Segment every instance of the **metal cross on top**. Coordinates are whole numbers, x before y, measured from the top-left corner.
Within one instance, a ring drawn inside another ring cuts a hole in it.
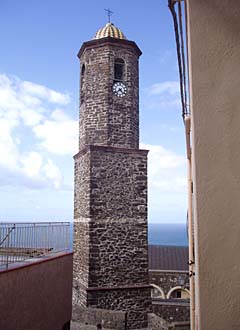
[[[103,9],[107,12],[108,18],[108,23],[110,23],[110,19],[114,12],[112,11],[108,8],[109,9]]]

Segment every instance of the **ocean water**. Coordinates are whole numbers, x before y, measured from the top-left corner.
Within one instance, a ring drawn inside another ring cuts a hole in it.
[[[188,244],[187,232],[187,228],[186,224],[167,224],[159,223],[161,224],[153,223],[149,223],[148,226],[148,240],[149,244],[165,245],[182,246],[187,246]],[[70,228],[70,232],[71,240],[72,242],[73,232],[73,226],[71,223]]]
[[[157,224],[149,223],[148,230],[148,238],[149,244],[165,245],[182,246],[188,246],[187,228],[186,224]]]
[[[67,248],[73,249],[73,223],[70,223],[69,234],[69,242],[66,241],[67,226],[63,227],[54,225],[51,227],[39,225],[33,229],[32,224],[26,224],[17,224],[17,230],[12,232],[7,241],[2,246],[4,247],[5,245],[17,247],[32,247],[45,248],[49,246],[54,249],[58,250],[63,250]],[[161,245],[184,246],[188,246],[187,232],[187,228],[185,224],[158,224],[148,223],[148,243],[151,244]],[[0,228],[0,243],[6,235],[6,224]]]

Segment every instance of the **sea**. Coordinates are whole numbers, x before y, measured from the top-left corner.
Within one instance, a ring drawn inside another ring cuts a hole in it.
[[[187,246],[188,244],[187,225],[185,224],[177,224],[155,223],[149,223],[148,226],[148,238],[149,244],[165,245],[180,246]]]
[[[149,223],[148,226],[148,243],[151,244],[158,245],[179,246],[188,246],[187,228],[186,224],[180,223],[171,224],[163,223]],[[71,223],[70,230],[71,239],[71,243],[72,245],[73,230],[73,226]]]
[[[158,223],[148,223],[148,243],[156,245],[181,246],[188,246],[187,225],[180,223],[176,224]],[[25,237],[19,227],[23,226],[24,227],[29,228],[24,224],[19,223],[17,227],[19,235],[14,235],[14,233],[9,237],[13,240],[9,242],[14,246],[24,246],[25,243],[21,242],[21,236],[24,240],[28,239],[28,248],[31,244],[31,235],[32,231],[30,225],[30,230],[25,232]],[[51,231],[50,234],[51,239],[50,240],[51,244],[58,246],[62,240],[61,234],[64,235],[64,232],[61,231],[61,228],[55,227],[54,228],[55,231]],[[39,225],[40,228],[36,228],[35,240],[37,239],[38,245],[40,247],[46,243],[44,240],[44,232]],[[72,249],[73,245],[73,224],[74,223],[70,222],[69,235],[69,248]],[[1,234],[4,238],[4,231],[0,231],[0,242],[1,240]],[[18,237],[17,244],[16,243],[16,237]],[[33,240],[34,244],[37,243]]]

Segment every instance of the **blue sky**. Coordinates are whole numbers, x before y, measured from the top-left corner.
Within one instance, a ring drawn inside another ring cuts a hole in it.
[[[106,24],[107,20],[104,9],[109,7],[114,13],[112,22],[122,30],[129,40],[134,40],[143,52],[140,61],[140,131],[142,147],[149,149],[149,222],[186,222],[186,167],[184,127],[182,123],[178,81],[178,72],[172,19],[167,6],[167,0],[137,1],[136,0],[115,2],[110,1],[50,0],[39,1],[31,0],[0,0],[0,40],[1,44],[0,61],[0,221],[52,221],[73,220],[73,155],[77,153],[78,133],[79,67],[79,61],[76,55],[82,43],[92,38],[97,30]]]

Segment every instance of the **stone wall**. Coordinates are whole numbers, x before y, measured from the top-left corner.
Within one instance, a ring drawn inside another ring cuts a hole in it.
[[[150,296],[150,289],[146,284],[146,287],[128,287],[106,289],[88,291],[88,300],[92,307],[97,306],[101,308],[112,310],[120,310],[126,312],[126,319],[127,329],[139,329],[143,328],[147,326],[147,314],[150,310],[151,301]]]
[[[91,164],[91,160],[89,154],[89,149],[85,148],[74,157],[75,162],[74,169],[74,219],[85,219],[90,217],[90,186]]]
[[[95,219],[112,218],[112,219],[121,218],[144,219],[146,223],[147,211],[147,155],[148,151],[144,150],[128,149],[110,147],[90,146],[91,152],[91,215],[93,215]]]
[[[160,317],[155,314],[151,313],[152,314],[148,314],[148,329],[151,330],[169,330],[169,328],[170,324],[166,321],[164,320]]]
[[[120,44],[113,39],[108,43],[100,39],[95,42],[94,46],[88,47],[86,42],[80,57],[81,67],[85,65],[84,75],[81,76],[81,82],[80,97],[81,101],[80,110],[80,130],[79,141],[80,149],[89,144],[106,145],[118,146],[128,148],[138,148],[139,144],[139,99],[138,60],[139,54],[132,45],[132,43],[125,41]],[[115,96],[112,90],[114,79],[114,60],[118,58],[123,59],[125,64],[124,75],[124,82],[127,88],[127,94],[123,98]]]
[[[126,317],[126,313],[125,312],[117,311],[110,311],[101,309],[89,308],[82,308],[78,306],[75,306],[73,310],[72,319],[72,321],[80,323],[83,325],[91,325],[95,326],[95,330],[97,324],[101,324],[103,328],[104,329],[125,330]]]
[[[85,306],[87,301],[86,288],[88,287],[89,259],[89,239],[90,203],[90,158],[87,152],[81,153],[81,157],[75,158],[75,178],[74,183],[75,187],[74,192],[75,195],[74,200],[74,233],[73,237],[74,241],[73,278],[73,302]]]
[[[189,279],[188,272],[178,271],[158,271],[150,270],[149,273],[149,278],[150,284],[154,284],[163,290],[164,295],[163,299],[153,299],[152,309],[155,314],[160,316],[164,319],[170,322],[185,321],[190,321],[190,301],[187,299],[165,299],[168,297],[170,290],[176,287],[189,289]]]
[[[112,310],[122,310],[127,312],[128,329],[147,327],[147,314],[151,306],[150,288],[148,282],[147,203],[147,150],[139,150],[139,94],[138,59],[141,53],[135,42],[111,38],[103,38],[84,43],[78,55],[81,61],[80,118],[79,152],[75,157],[74,226],[74,302],[83,306],[93,307]],[[126,86],[127,92],[124,97],[118,97],[113,92],[115,59],[123,59],[124,67],[122,81]]]
[[[75,172],[76,176],[75,191],[75,214],[74,241],[75,259],[78,264],[80,259],[82,264],[88,264],[90,258],[92,279],[88,280],[85,275],[79,275],[78,265],[74,268],[77,272],[76,276],[87,285],[94,286],[123,284],[136,283],[144,284],[148,283],[148,267],[147,222],[147,150],[130,150],[106,147],[89,146],[84,153],[80,153],[75,159]],[[89,165],[90,169],[86,169]]]
[[[188,272],[179,271],[158,271],[150,270],[149,273],[149,280],[150,284],[154,284],[161,288],[163,290],[165,297],[163,298],[167,298],[167,296],[170,290],[175,287],[183,287],[189,290],[189,277]]]
[[[190,305],[189,300],[185,300],[180,302],[176,301],[172,301],[160,300],[160,299],[157,301],[153,301],[152,306],[152,312],[161,317],[165,320],[169,322],[173,322],[188,321],[190,320]]]
[[[147,313],[150,309],[151,302],[150,295],[150,289],[148,285],[148,255],[147,232],[147,151],[143,150],[125,149],[113,147],[95,146],[88,146],[75,157],[76,184],[75,189],[75,201],[74,248],[75,252],[74,263],[74,292],[78,292],[79,304],[102,308],[128,311],[128,323],[137,328],[145,327],[147,323]]]
[[[136,220],[134,219],[118,219],[110,219],[100,220],[90,224],[90,233],[92,243],[90,247],[90,267],[91,275],[89,278],[89,285],[94,287],[99,286],[117,286],[137,284],[148,284],[147,255],[146,257],[147,249],[146,242],[147,226],[143,219]]]

